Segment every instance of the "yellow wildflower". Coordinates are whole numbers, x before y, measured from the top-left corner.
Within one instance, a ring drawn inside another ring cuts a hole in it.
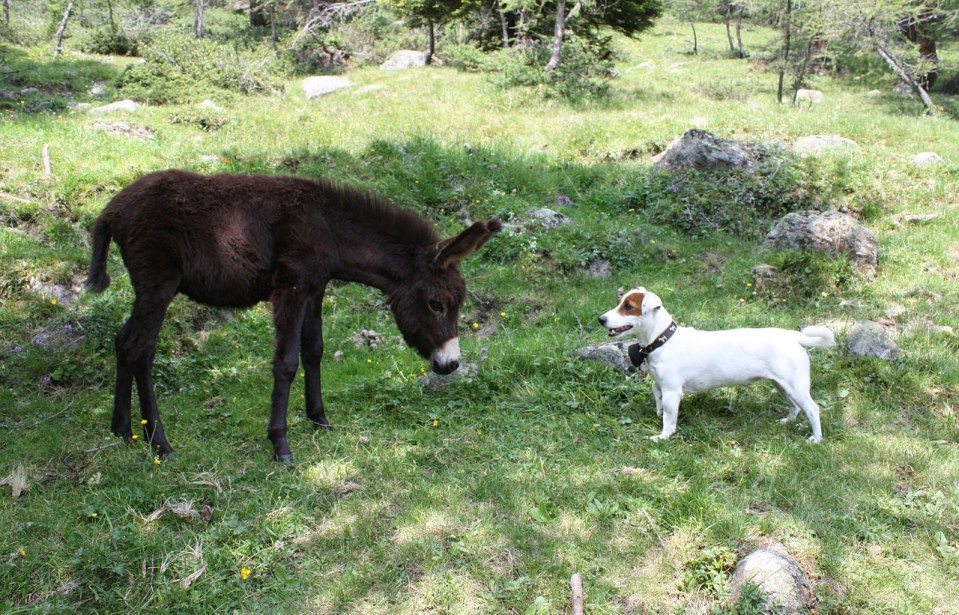
[[[432,421],[432,425],[435,427],[439,425],[439,423],[438,419],[433,419]]]
[[[368,364],[372,364],[372,359],[368,358],[367,361]]]
[[[142,419],[140,422],[141,425],[146,425],[148,423],[147,419]]]
[[[473,322],[472,324],[472,328],[474,329],[478,329],[479,328],[479,324],[477,322]]]
[[[132,440],[136,440],[138,439],[138,435],[137,434],[133,434],[132,436]]]
[[[91,512],[89,516],[94,519],[97,518],[98,514],[97,512]]]
[[[506,315],[507,315],[505,311],[501,311],[500,314],[501,317],[506,317]]]
[[[159,457],[157,456],[155,457],[154,458],[153,463],[156,465],[160,465],[161,463],[161,461]]]
[[[57,305],[57,300],[55,299],[51,299],[50,302],[51,305]]]
[[[18,554],[20,557],[24,557],[26,556],[26,552],[24,548],[20,548],[18,552]]]
[[[240,572],[242,580],[244,580],[244,581],[248,579],[252,571],[248,568],[246,567],[242,567]]]

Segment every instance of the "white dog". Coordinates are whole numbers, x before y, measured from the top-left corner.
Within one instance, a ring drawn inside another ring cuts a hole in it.
[[[834,347],[835,341],[832,331],[822,326],[812,326],[796,331],[774,328],[752,329],[744,328],[719,331],[702,331],[677,325],[663,306],[660,297],[640,286],[631,290],[622,297],[618,306],[599,317],[599,322],[607,328],[611,337],[618,337],[632,330],[640,343],[629,347],[630,359],[637,368],[645,361],[653,381],[653,389],[658,415],[663,417],[663,433],[650,438],[656,440],[668,438],[675,432],[680,401],[683,395],[725,386],[743,385],[760,379],[770,379],[791,404],[790,413],[779,422],[786,423],[795,419],[801,409],[813,428],[808,442],[819,443],[822,438],[818,404],[810,397],[810,362],[805,347]]]

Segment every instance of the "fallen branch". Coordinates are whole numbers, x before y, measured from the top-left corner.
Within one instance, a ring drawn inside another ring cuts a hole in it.
[[[94,453],[110,448],[117,446],[124,443],[122,440],[118,440],[118,441],[98,447],[82,451],[83,454],[90,454]]]
[[[571,599],[573,615],[584,615],[584,595],[581,575],[578,573],[574,573],[571,578],[571,589],[572,595]]]
[[[70,410],[74,403],[72,400],[65,408],[58,412],[48,417],[40,419],[26,427],[21,428],[23,429],[31,429],[45,422],[53,419],[65,413]]]

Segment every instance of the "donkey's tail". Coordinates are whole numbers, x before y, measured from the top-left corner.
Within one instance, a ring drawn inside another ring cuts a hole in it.
[[[835,346],[836,342],[833,332],[828,328],[824,326],[810,326],[802,329],[799,343],[805,347],[821,347],[826,348]]]
[[[112,234],[109,223],[102,215],[96,222],[93,231],[93,253],[85,285],[87,289],[93,292],[103,292],[109,285],[111,280],[107,272],[107,260]]]

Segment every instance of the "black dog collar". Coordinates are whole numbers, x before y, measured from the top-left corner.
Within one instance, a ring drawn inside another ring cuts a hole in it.
[[[631,363],[638,369],[646,360],[650,353],[664,345],[672,336],[676,331],[678,327],[675,321],[671,321],[670,325],[658,336],[654,339],[652,343],[642,348],[639,344],[633,344],[628,346],[627,350]]]

